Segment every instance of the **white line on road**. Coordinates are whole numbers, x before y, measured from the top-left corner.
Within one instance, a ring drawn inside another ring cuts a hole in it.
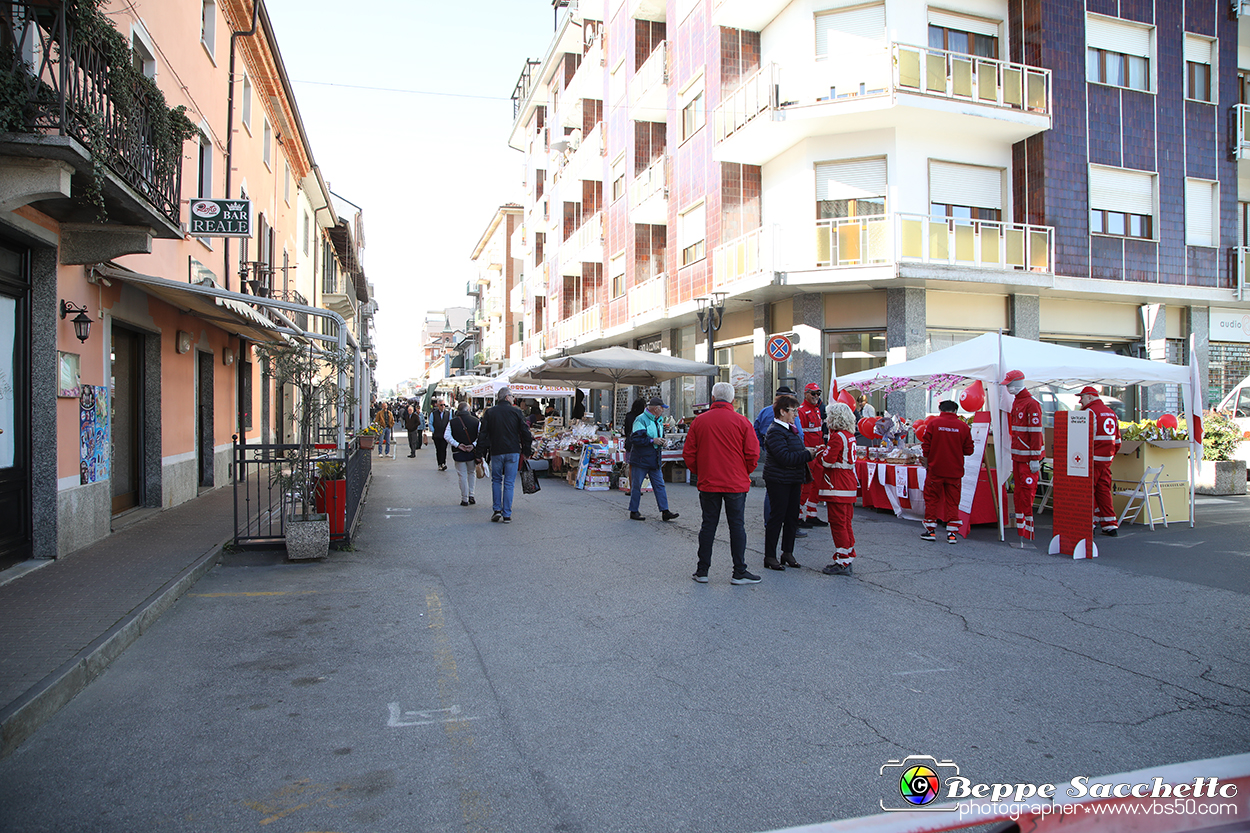
[[[388,703],[389,717],[387,725],[391,727],[406,727],[438,724],[478,719],[475,717],[461,716],[461,706],[453,705],[447,708],[405,711],[401,711],[399,702]],[[410,718],[405,720],[400,718]]]
[[[936,673],[943,672],[948,672],[958,670],[953,668],[938,668],[934,669],[928,669],[911,671],[895,672],[895,676],[900,676],[918,674]]]

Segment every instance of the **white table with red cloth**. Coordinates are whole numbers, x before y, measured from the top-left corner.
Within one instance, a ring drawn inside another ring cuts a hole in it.
[[[867,508],[891,509],[896,516],[923,522],[924,514],[923,488],[927,472],[923,466],[856,459],[855,468],[859,483],[859,495],[862,505]],[[971,524],[997,523],[997,515],[992,495],[991,472],[981,468],[970,512],[961,516],[963,523],[961,534],[967,536]]]

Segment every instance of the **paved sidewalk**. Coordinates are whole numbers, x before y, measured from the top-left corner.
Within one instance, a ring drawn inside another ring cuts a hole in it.
[[[233,538],[233,490],[229,484],[179,506],[156,513],[60,560],[25,563],[0,575],[0,619],[0,758],[9,754],[97,676],[196,581],[217,563],[223,545]]]

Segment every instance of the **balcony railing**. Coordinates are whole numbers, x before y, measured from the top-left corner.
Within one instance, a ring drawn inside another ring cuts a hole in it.
[[[1234,106],[1234,117],[1231,121],[1235,124],[1232,149],[1234,159],[1250,159],[1250,105],[1240,104]]]
[[[97,44],[79,39],[67,17],[66,2],[7,2],[0,14],[0,23],[5,29],[7,64],[0,63],[0,69],[12,75],[22,90],[24,126],[26,132],[70,136],[90,150],[92,154],[175,226],[180,222],[181,141],[158,141],[156,117],[164,102],[148,100],[139,89],[124,93],[110,73],[108,60]]]
[[[272,295],[275,299],[308,306],[308,301],[299,291],[291,289],[280,289],[273,291]],[[304,331],[308,330],[309,317],[307,312],[282,311],[284,315],[288,317]]]
[[[509,309],[513,314],[524,313],[524,284],[518,282],[510,292]]]
[[[817,268],[866,266],[902,262],[911,262],[1046,272],[1053,271],[1054,253],[1053,228],[1045,226],[903,214],[885,215],[821,220],[816,223],[815,258]]]
[[[1247,279],[1247,268],[1250,264],[1250,247],[1233,247],[1232,252],[1235,263],[1235,298],[1240,301],[1244,299]]]
[[[634,179],[630,187],[630,206],[635,207],[640,206],[653,196],[659,194],[663,197],[663,191],[666,185],[665,158],[661,157],[650,164],[647,169]]]
[[[748,276],[760,273],[765,268],[761,251],[764,229],[757,228],[714,249],[712,258],[713,268],[713,289],[717,289],[734,283]]]
[[[1050,70],[1023,64],[922,47],[892,44],[893,83],[898,90],[1042,114],[1049,114],[1051,110]]]
[[[662,41],[638,69],[630,83],[630,109],[644,108],[650,110],[663,109],[666,105],[663,91],[668,83],[666,42]],[[664,118],[656,118],[657,122]]]
[[[735,132],[764,112],[777,108],[777,82],[779,70],[776,64],[770,63],[763,66],[749,77],[716,108],[714,115],[715,140],[719,142]]]
[[[594,305],[565,319],[556,322],[555,328],[556,344],[565,345],[587,334],[597,332],[601,329],[600,320],[600,305]]]
[[[635,285],[627,294],[628,302],[628,314],[631,319],[646,314],[662,310],[667,306],[667,282],[666,275],[661,274]]]
[[[580,254],[583,262],[597,262],[602,261],[604,232],[604,213],[600,211],[586,218],[575,234],[573,243]]]

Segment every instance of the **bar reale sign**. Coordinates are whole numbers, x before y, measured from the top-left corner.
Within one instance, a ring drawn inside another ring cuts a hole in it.
[[[252,237],[252,216],[250,200],[232,200],[200,198],[190,201],[189,235],[197,237],[248,238]]]

